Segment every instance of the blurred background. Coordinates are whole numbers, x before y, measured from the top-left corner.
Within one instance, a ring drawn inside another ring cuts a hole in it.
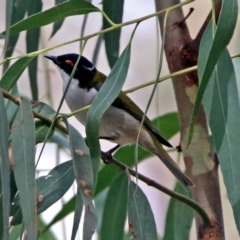
[[[160,38],[157,18],[152,18],[141,23],[137,29],[132,43],[131,60],[128,74],[124,90],[155,79],[157,74],[159,54]],[[57,68],[40,54],[38,69],[38,79],[39,95],[40,101],[46,102],[56,110],[62,96],[62,81]],[[80,37],[80,33],[83,20],[83,15],[66,18],[60,30],[51,38],[52,24],[45,26],[41,28],[41,37],[39,49],[57,45]],[[151,119],[164,114],[177,111],[171,80],[169,79],[159,85],[153,101],[148,112],[148,117]],[[169,200],[168,196],[140,182],[137,182],[146,194],[152,207],[157,225],[159,235],[163,237],[165,224],[165,218]],[[138,169],[140,173],[150,177],[161,184],[171,189],[175,187],[175,180],[171,174],[156,157],[153,157],[141,163]],[[45,148],[38,167],[38,175],[46,175],[55,165],[70,159],[71,159],[70,153],[61,149],[59,152],[55,144],[47,144]],[[194,11],[187,20],[192,38],[194,38],[210,10],[211,6],[211,1],[202,1],[198,0],[193,3],[187,5],[183,8],[186,16],[192,6]],[[155,2],[144,0],[126,0],[124,4],[124,9],[123,22],[135,19],[155,12]],[[233,218],[232,211],[228,201],[225,189],[221,178],[221,190],[224,214],[224,220],[226,224],[226,239],[239,239]],[[52,229],[55,236],[58,240],[70,239],[71,233],[73,214],[70,214],[63,222],[55,224]],[[57,212],[61,209],[61,205],[72,197],[77,187],[72,187],[62,199],[42,214],[43,219],[46,223],[50,222]],[[87,23],[84,35],[88,35],[100,30],[102,26],[102,17],[100,13],[91,13],[88,17]],[[143,110],[145,109],[153,87],[151,86],[130,94],[129,95],[139,106]],[[67,53],[79,53],[81,43],[77,42],[72,44],[57,48],[47,53],[53,55],[59,55]],[[102,43],[99,56],[96,65],[97,69],[107,75],[110,71],[105,52],[104,42]],[[18,82],[19,91],[21,95],[31,98],[31,94],[27,71],[25,71]],[[120,54],[127,44],[134,27],[134,24],[121,29],[121,33]],[[15,48],[14,56],[21,55],[26,53],[26,45],[25,41],[26,33],[22,32]],[[91,61],[96,43],[98,37],[94,37],[88,41],[82,54]],[[234,37],[229,47],[230,53],[233,54],[239,53],[239,29],[237,26]],[[1,15],[0,28],[1,32],[5,30],[5,1],[1,1],[0,6],[0,17]],[[69,122],[85,136],[85,131],[83,126],[72,116]],[[43,4],[43,10],[53,7],[55,3],[53,0],[42,0]],[[183,170],[184,166],[181,156],[175,152],[170,152],[171,156],[179,162]],[[113,145],[105,141],[101,141],[102,149],[106,150],[110,149]],[[173,146],[179,145],[179,135],[175,135],[170,141]],[[165,59],[164,61],[161,76],[165,76],[169,73]],[[195,227],[193,222],[191,233],[191,240],[196,239],[195,232]],[[65,102],[60,112],[65,113],[70,112]],[[101,1],[93,0],[92,2],[96,7],[102,8]],[[5,42],[0,39],[0,47],[3,48]],[[238,69],[238,60],[234,60],[237,71]],[[41,148],[40,143],[37,149],[37,157]],[[101,202],[101,196],[99,196],[99,202]]]

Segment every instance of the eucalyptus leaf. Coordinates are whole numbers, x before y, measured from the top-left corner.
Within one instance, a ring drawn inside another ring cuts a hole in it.
[[[238,12],[238,0],[227,1],[229,0],[223,0],[219,17],[217,23],[216,29],[212,29],[212,21],[210,21],[208,25],[203,34],[200,45],[198,61],[198,75],[200,80],[200,84],[194,106],[190,128],[189,140],[191,140],[193,133],[193,128],[195,120],[202,102],[203,95],[208,83],[218,59],[222,52],[226,47],[229,43],[233,35],[237,20]]]
[[[7,114],[6,110],[3,96],[1,90],[0,93],[0,146],[0,239],[7,240],[9,235],[8,231],[9,227],[9,220],[10,198],[10,181],[9,164],[8,149],[9,147],[8,142],[9,136],[8,129],[8,125]]]
[[[37,238],[36,213],[36,194],[35,171],[35,128],[31,105],[29,101],[25,99],[21,99],[21,103],[16,117],[13,124],[12,129],[12,144],[13,156],[15,163],[13,166],[14,174],[18,190],[19,190],[20,202],[21,208],[23,215],[24,225],[27,232],[28,238],[33,240]]]
[[[105,46],[107,56],[110,67],[112,68],[116,62],[119,56],[120,39],[121,29],[122,28],[117,29],[104,34]],[[103,3],[103,10],[107,15],[110,19],[113,22],[117,24],[122,22],[123,13],[124,1],[125,0],[104,0]],[[111,27],[110,23],[103,17],[103,29],[105,29]]]
[[[84,14],[92,12],[98,12],[99,10],[98,8],[93,5],[89,2],[84,0],[73,0],[71,1],[66,1],[54,7],[44,11],[43,12],[34,14],[10,27],[10,34],[16,34],[22,31],[27,30],[38,28],[40,27],[65,18],[71,16]]]
[[[130,59],[130,52],[131,46],[129,43],[122,53],[103,85],[100,89],[97,96],[94,99],[88,112],[87,119],[86,129],[87,139],[92,161],[93,173],[95,178],[94,181],[94,186],[96,183],[96,178],[99,166],[100,156],[99,132],[99,126],[101,118],[104,113],[110,106],[119,94],[122,88],[126,78],[128,70]]]
[[[131,181],[130,186],[129,184],[128,206],[128,218],[129,232],[132,239],[141,240],[151,239],[152,240],[157,240],[157,233],[156,226],[152,210],[146,196],[138,185]]]
[[[239,173],[240,169],[240,163],[239,158],[240,154],[240,150],[239,146],[240,142],[240,107],[237,88],[236,78],[231,58],[227,50],[224,50],[218,60],[216,69],[213,73],[208,85],[204,94],[203,103],[212,134],[213,143],[217,153],[225,184],[228,195],[233,211],[236,225],[239,232],[240,232],[240,214],[239,216],[240,208],[240,177]]]

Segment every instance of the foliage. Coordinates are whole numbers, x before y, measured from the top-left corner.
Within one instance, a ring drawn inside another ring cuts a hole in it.
[[[123,17],[124,1],[103,1],[103,10],[84,0],[56,1],[56,6],[43,11],[41,1],[36,1],[34,6],[30,3],[23,5],[24,1],[12,0],[6,2],[6,29],[0,36],[4,44],[4,60],[0,63],[4,66],[0,84],[0,239],[18,239],[25,233],[29,239],[56,239],[51,232],[52,225],[64,219],[69,213],[74,212],[71,240],[75,238],[82,220],[83,224],[82,229],[83,240],[91,239],[97,228],[100,239],[125,239],[126,233],[124,226],[128,223],[128,238],[158,240],[155,218],[147,197],[138,184],[140,180],[172,196],[167,212],[165,232],[163,239],[188,239],[193,218],[193,210],[197,211],[206,224],[210,224],[206,211],[199,206],[192,199],[192,194],[177,184],[173,192],[130,169],[135,165],[136,149],[138,150],[138,164],[150,157],[150,153],[135,146],[123,147],[115,153],[109,165],[100,164],[102,154],[98,137],[100,118],[119,94],[126,79],[130,63],[132,39],[137,40],[135,34],[140,23],[152,17],[165,14],[164,30],[166,30],[166,22],[171,11],[191,2],[187,1],[144,17],[127,22],[122,22]],[[224,181],[234,216],[237,229],[240,232],[240,208],[239,179],[240,164],[239,158],[240,130],[240,110],[237,83],[237,78],[227,46],[232,38],[236,25],[238,7],[236,0],[229,2],[223,0],[221,13],[216,21],[213,10],[212,18],[205,30],[201,39],[197,69],[200,82],[199,90],[196,97],[189,134],[189,145],[194,133],[194,125],[199,109],[203,105],[212,134],[213,146],[219,159]],[[73,42],[84,41],[83,49],[88,43],[88,39],[104,34],[106,55],[112,70],[98,95],[90,107],[86,129],[88,144],[80,133],[67,121],[72,114],[67,115],[59,113],[63,100],[59,104],[57,111],[47,104],[39,101],[39,93],[37,83],[37,66],[40,54]],[[103,27],[99,32],[43,49],[39,48],[40,27],[53,23],[52,37],[64,28],[64,19],[71,16],[90,14],[94,12],[102,15]],[[55,143],[59,148],[70,150],[72,159],[56,166],[46,175],[36,178],[36,168],[45,145]],[[177,112],[157,116],[153,123],[167,139],[181,131]],[[43,212],[64,196],[75,181],[78,187],[74,197],[65,203],[49,224],[45,224],[37,215]],[[32,99],[27,99],[18,93],[17,83],[25,68],[28,68]],[[26,43],[27,53],[16,57],[12,56],[18,37],[22,31],[27,31]],[[131,36],[123,51],[120,54],[120,40],[122,28],[131,24],[135,26]],[[197,67],[183,70],[137,87],[134,91],[154,83],[195,70]],[[95,206],[102,194],[104,198],[101,211]],[[35,148],[40,143],[42,147],[40,156],[36,156]],[[137,184],[130,178],[130,174],[136,177]],[[17,60],[9,65],[9,60]],[[114,14],[115,9],[119,9],[118,13]],[[159,73],[162,64],[158,65]]]

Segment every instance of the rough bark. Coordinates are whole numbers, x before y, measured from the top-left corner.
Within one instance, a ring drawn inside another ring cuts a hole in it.
[[[195,185],[193,189],[193,197],[205,210],[208,214],[211,220],[211,227],[205,226],[199,216],[196,216],[197,232],[198,239],[224,239],[224,231],[222,210],[218,174],[218,162],[217,157],[213,150],[209,140],[209,135],[207,122],[203,106],[199,111],[194,127],[194,132],[192,140],[189,146],[187,147],[190,122],[194,104],[198,88],[198,79],[197,72],[192,72],[172,79],[179,114],[181,129],[180,145],[182,149],[187,172],[193,181]],[[167,24],[165,44],[164,48],[170,72],[175,72],[197,64],[198,50],[201,36],[207,24],[209,17],[208,17],[200,30],[198,35],[195,41],[191,39],[186,23],[183,21],[184,17],[181,7],[169,13]],[[175,0],[171,0],[165,1],[161,0],[157,0],[156,5],[157,11],[179,3],[181,1]],[[159,19],[161,30],[163,22],[164,16],[160,14]]]

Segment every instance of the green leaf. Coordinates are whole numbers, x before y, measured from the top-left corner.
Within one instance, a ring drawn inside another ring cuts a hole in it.
[[[84,138],[80,134],[75,128],[68,124],[67,120],[65,118],[65,123],[68,129],[72,157],[73,157],[75,177],[78,185],[78,189],[81,193],[82,198],[85,208],[83,227],[83,240],[91,239],[97,225],[97,214],[91,197],[92,195],[94,183],[93,185],[93,175],[92,164],[88,147],[86,145]]]
[[[165,227],[165,231],[163,240],[184,240],[189,239],[189,236],[192,223],[194,217],[194,213],[193,209],[184,203],[174,198],[171,198],[168,209],[166,218]],[[187,197],[191,198],[191,194],[190,191],[185,191],[187,190],[183,188],[179,182],[177,182],[176,186],[174,190],[174,191],[186,196]]]
[[[38,57],[36,57],[29,63],[28,68],[29,77],[31,90],[32,96],[33,101],[38,101],[38,92],[37,79],[38,61]],[[40,28],[37,28],[32,30],[28,30],[26,36],[26,43],[27,53],[30,53],[38,50],[39,41],[40,37]],[[40,0],[35,0],[33,1],[29,1],[28,12],[28,16],[32,15],[41,11],[42,9],[42,1]]]
[[[54,131],[53,127],[50,132],[51,133],[48,133],[50,128],[50,124],[45,122],[41,120],[37,120],[35,121],[35,125],[36,133],[35,131],[36,140],[36,144],[39,143],[44,142],[46,138],[47,135],[48,137],[49,138],[53,135]]]
[[[217,26],[215,33],[213,35],[212,22],[210,21],[203,35],[201,40],[198,60],[198,75],[200,80],[201,80],[196,99],[194,106],[190,128],[190,141],[193,133],[193,128],[196,117],[202,101],[203,95],[216,64],[220,55],[229,43],[233,35],[236,24],[238,13],[238,5],[237,0],[227,1],[229,0],[223,0],[222,5],[221,11],[218,19]]]
[[[39,102],[37,103],[32,105],[32,110],[52,120],[53,120],[56,113],[55,110],[45,103],[41,102]]]
[[[8,138],[9,140],[8,126],[7,115],[4,102],[4,100],[1,90],[0,92],[0,239],[7,240],[9,235],[8,231],[9,227],[9,220],[10,198],[10,177],[9,168],[8,147]]]
[[[42,233],[49,229],[51,226],[63,219],[68,215],[74,211],[75,210],[76,200],[76,196],[75,196],[71,198],[68,202],[63,204],[61,209],[55,216],[47,226],[43,229]]]
[[[57,240],[57,239],[54,235],[50,230],[45,232],[43,233],[45,234],[42,234],[42,230],[45,229],[46,225],[43,220],[42,220],[40,216],[38,218],[38,227],[40,234],[38,237],[38,240]]]
[[[157,232],[153,214],[149,203],[147,199],[147,198],[143,192],[132,180],[129,186],[128,207],[128,212],[129,232],[130,234],[132,239],[141,240],[151,239],[152,240],[157,240]]]
[[[50,38],[52,38],[57,32],[61,27],[64,21],[64,19],[63,19],[61,20],[60,20],[56,22],[54,22],[53,27],[52,34],[51,32]],[[55,0],[55,5],[57,5],[62,3],[66,0]]]
[[[81,194],[81,193],[78,189],[76,197],[76,202],[74,216],[72,231],[71,238],[73,240],[76,238],[77,233],[79,226],[82,213],[83,205],[83,200]]]
[[[9,238],[9,240],[19,240],[20,237],[23,229],[22,224],[17,226],[11,227]]]
[[[31,56],[33,57],[23,57],[19,59],[14,63],[10,66],[4,74],[0,82],[0,88],[2,88],[8,91],[10,91],[16,83],[20,76],[27,66],[35,57],[36,56]]]
[[[6,106],[8,122],[9,126],[11,127],[18,111],[19,106],[14,103],[10,100],[7,100],[6,102]],[[18,90],[17,85],[14,85],[11,91],[11,94],[15,97],[19,98],[19,94]]]
[[[101,118],[103,114],[109,107],[117,97],[119,94],[125,81],[127,75],[130,59],[130,52],[131,46],[129,43],[122,53],[118,60],[114,66],[110,74],[99,91],[97,96],[94,99],[88,112],[87,119],[86,130],[87,138],[93,166],[94,182],[96,185],[97,174],[99,166],[100,155],[99,132],[99,126]]]
[[[240,208],[240,177],[239,173],[240,169],[240,160],[239,162],[240,150],[239,146],[240,140],[240,108],[237,87],[236,78],[233,66],[232,61],[227,50],[224,50],[219,59],[215,70],[210,80],[204,95],[203,101],[204,107],[210,127],[215,148],[219,159],[220,165],[223,175],[224,182],[227,190],[229,200],[232,206],[236,224],[239,232],[240,232],[240,214],[239,216]]]
[[[26,12],[27,6],[28,6],[27,1],[29,0],[14,0],[13,2],[11,18],[11,23],[9,26],[14,24],[19,21],[23,19]],[[13,52],[19,36],[19,34],[15,34],[17,35],[11,36],[9,37],[7,45],[5,51],[4,58],[6,58],[12,56]],[[8,68],[9,62],[5,62],[3,66],[3,73]],[[6,42],[5,43],[6,45]]]
[[[11,0],[7,0],[9,1],[6,1],[6,26],[5,41],[3,51],[4,52],[6,51],[8,44],[9,37],[10,33],[11,20],[12,16],[13,2],[15,1]]]
[[[104,206],[102,225],[100,232],[100,239],[104,240],[107,239],[122,240],[123,238],[124,228],[126,217],[127,210],[128,188],[128,178],[125,172],[124,172],[120,174],[120,175],[112,184],[110,187]]]
[[[36,181],[36,188],[37,202],[38,200],[37,207],[37,212],[38,214],[43,212],[61,198],[69,189],[73,183],[75,178],[73,169],[72,160],[63,163],[57,166],[50,171],[48,175],[39,177]],[[11,214],[14,214],[14,218],[11,224],[14,225],[21,223],[21,212],[19,208],[19,196],[17,196],[14,201],[14,205],[13,205],[11,210]]]
[[[37,188],[37,201],[38,199],[37,210],[38,214],[44,211],[61,198],[69,189],[72,185],[74,181],[75,177],[74,178],[73,164],[72,159],[68,161],[63,163],[57,166],[51,170],[48,174],[48,175],[40,177],[36,180]]]
[[[119,56],[120,36],[121,32],[121,28],[117,29],[104,34],[105,46],[107,56],[110,67],[112,68],[116,62]],[[117,24],[122,22],[123,10],[124,0],[104,0],[103,3],[103,10],[107,15],[110,19],[112,21]],[[107,20],[103,17],[103,28],[105,29],[111,27],[111,26]]]
[[[35,128],[31,105],[29,101],[25,99],[21,99],[21,103],[16,117],[13,124],[12,129],[12,146],[14,162],[13,168],[16,182],[20,197],[20,202],[21,208],[23,215],[24,225],[27,232],[28,238],[33,240],[37,238],[36,213],[36,194],[35,171]]]
[[[178,115],[177,113],[168,113],[153,120],[153,125],[157,127],[161,132],[162,135],[167,139],[169,139],[179,132],[180,128],[179,124]],[[99,171],[97,185],[96,184],[95,195],[96,195],[108,186],[111,181],[122,171],[117,167],[115,165],[109,164],[110,165],[106,165]],[[135,152],[135,146],[123,146],[125,147],[121,147],[114,155],[114,159],[115,158],[127,165],[131,167],[135,164],[134,160]],[[152,154],[139,147],[138,150],[138,161],[139,163],[147,158],[148,158],[153,155]],[[105,177],[108,176],[107,178]]]
[[[37,28],[65,18],[71,16],[84,14],[92,12],[98,12],[99,10],[98,8],[93,5],[89,2],[84,0],[75,0],[71,1],[65,1],[65,2],[47,10],[30,16],[27,18],[17,23],[10,27],[10,34],[16,34],[22,31]]]

